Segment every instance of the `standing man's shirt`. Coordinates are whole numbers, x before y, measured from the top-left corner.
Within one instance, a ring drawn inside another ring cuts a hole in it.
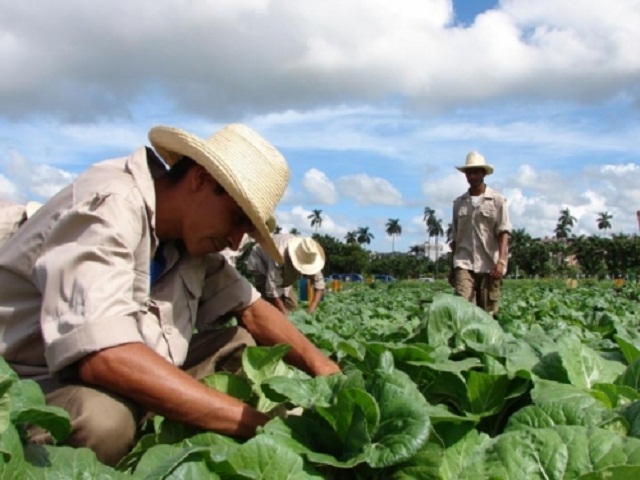
[[[266,283],[264,289],[266,298],[274,298],[288,295],[287,288],[302,276],[293,268],[287,268],[283,265],[278,265],[264,250],[260,245],[256,244],[249,255],[247,262],[248,269],[255,274],[266,278]],[[289,240],[297,237],[291,234],[275,234],[272,236],[280,253],[284,256]],[[325,284],[322,272],[321,270],[312,277],[312,282],[314,290],[325,290]]]
[[[460,268],[480,273],[486,273],[490,272],[498,260],[499,250],[498,234],[511,232],[511,226],[508,213],[507,202],[503,195],[487,186],[483,195],[477,198],[477,205],[473,204],[472,196],[468,192],[455,199],[453,206],[453,216],[451,236],[456,245],[453,267]]]
[[[142,147],[129,157],[102,162],[93,166],[50,200],[0,248],[0,353],[18,374],[39,379],[63,370],[90,353],[126,343],[143,343],[177,367],[183,364],[194,329],[205,330],[229,313],[247,307],[260,297],[257,291],[219,254],[194,259],[183,252],[179,243],[168,242],[164,245],[165,267],[151,287],[150,264],[158,245],[155,229],[155,193],[152,175],[163,174],[164,168],[151,152]]]

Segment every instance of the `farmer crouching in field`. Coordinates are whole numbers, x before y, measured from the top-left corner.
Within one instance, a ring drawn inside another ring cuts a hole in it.
[[[502,281],[507,269],[508,249],[508,240],[511,230],[506,197],[484,183],[485,177],[493,173],[493,167],[485,162],[485,158],[477,152],[471,152],[467,155],[465,165],[456,168],[465,174],[469,187],[465,193],[454,200],[450,248],[451,246],[453,263],[449,280],[459,295],[495,316],[498,312]]]
[[[67,409],[74,429],[66,444],[92,448],[102,462],[113,466],[132,447],[141,416],[150,411],[204,429],[239,437],[251,437],[269,418],[240,401],[203,385],[196,380],[216,370],[239,371],[244,346],[289,344],[292,348],[286,360],[314,375],[328,375],[339,371],[339,367],[322,353],[217,253],[227,247],[237,249],[243,234],[251,234],[278,262],[283,260],[265,225],[286,187],[290,174],[285,160],[275,148],[245,125],[229,125],[206,140],[172,127],[154,127],[148,135],[154,150],[142,147],[127,157],[95,164],[45,204],[0,249],[0,354],[21,377],[38,381],[46,395],[46,403]],[[33,428],[30,439],[39,443],[52,442],[49,434]],[[221,324],[234,314],[241,326],[224,328]]]
[[[307,311],[312,314],[316,309],[324,293],[325,285],[322,269],[325,263],[325,255],[321,246],[313,239],[296,236],[289,234],[273,234],[273,240],[284,261],[280,266],[275,262],[272,256],[268,255],[263,246],[258,244],[252,250],[247,261],[247,267],[250,271],[254,279],[254,284],[263,297],[273,304],[284,314],[297,308],[298,304],[294,294],[292,285],[304,275],[313,283],[313,298],[308,305]]]

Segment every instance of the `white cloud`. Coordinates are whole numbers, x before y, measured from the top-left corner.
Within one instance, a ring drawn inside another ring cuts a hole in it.
[[[337,183],[340,194],[346,198],[353,198],[358,205],[390,205],[399,206],[403,203],[401,194],[390,182],[383,178],[370,176],[367,174],[357,174],[342,177],[338,179]]]
[[[16,202],[24,200],[20,195],[18,187],[10,180],[4,176],[5,175],[0,174],[0,198],[7,200],[16,201]]]
[[[310,221],[309,216],[313,211],[300,206],[294,206],[288,210],[281,208],[277,209],[276,214],[277,224],[282,227],[283,232],[289,232],[292,228],[296,228],[302,235],[309,236],[315,233],[315,228],[310,227]],[[337,238],[342,239],[349,229],[337,224],[329,214],[325,213],[321,213],[322,223],[318,230],[318,234],[324,234],[331,235]]]
[[[328,205],[335,204],[338,200],[338,195],[334,185],[324,173],[317,169],[311,169],[305,173],[302,183],[307,193],[311,195],[309,201],[321,205]]]

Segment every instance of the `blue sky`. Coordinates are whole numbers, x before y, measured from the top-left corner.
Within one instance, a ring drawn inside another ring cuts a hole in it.
[[[601,211],[613,214],[611,233],[638,233],[635,213],[640,207],[640,0],[616,0],[603,9],[602,3],[589,0],[459,0],[207,0],[152,0],[103,2],[24,0],[20,2],[0,0],[0,63],[0,197],[18,201],[45,200],[92,162],[124,155],[146,142],[147,130],[158,123],[177,126],[206,137],[228,122],[245,122],[278,146],[289,162],[293,179],[275,214],[280,225],[312,234],[307,215],[320,208],[324,219],[320,232],[342,238],[350,230],[367,225],[375,236],[371,250],[391,251],[391,239],[383,231],[388,218],[399,218],[403,231],[394,248],[403,251],[426,238],[422,215],[425,205],[434,208],[444,227],[450,222],[452,200],[466,189],[465,177],[456,170],[470,150],[479,150],[496,169],[486,182],[507,195],[513,228],[523,228],[535,236],[552,236],[560,210],[568,207],[578,220],[574,234],[600,234],[595,221]]]

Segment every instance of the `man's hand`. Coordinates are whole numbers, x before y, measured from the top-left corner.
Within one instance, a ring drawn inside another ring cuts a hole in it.
[[[503,278],[505,269],[505,265],[503,261],[498,261],[494,266],[490,273],[490,276],[495,279],[499,279]]]
[[[328,375],[340,372],[340,367],[323,353],[314,345],[292,324],[288,318],[263,299],[259,299],[238,314],[238,319],[254,338],[259,345],[270,346],[277,344],[286,344],[292,347],[286,357],[290,363],[313,375]]]

